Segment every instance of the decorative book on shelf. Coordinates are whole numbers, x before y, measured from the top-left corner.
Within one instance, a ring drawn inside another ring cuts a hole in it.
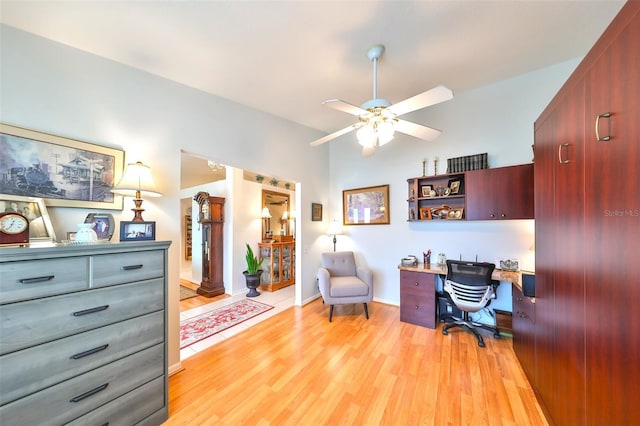
[[[456,173],[474,170],[487,169],[488,167],[488,157],[487,153],[478,154],[458,157],[447,159],[447,173]]]

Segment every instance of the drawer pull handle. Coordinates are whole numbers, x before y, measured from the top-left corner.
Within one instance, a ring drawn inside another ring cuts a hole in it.
[[[135,265],[131,265],[123,266],[122,269],[123,270],[127,271],[130,270],[142,269],[143,268],[143,264],[139,264]]]
[[[109,344],[105,344],[95,348],[76,354],[73,355],[69,358],[76,360],[102,351],[108,348]]]
[[[69,401],[75,403],[82,401],[82,400],[100,392],[107,388],[109,384],[105,383],[97,387],[73,398]]]
[[[419,310],[420,306],[418,305],[416,305],[415,308],[417,310]]]
[[[419,282],[415,282],[415,286],[419,286]]]
[[[85,310],[73,312],[72,315],[77,317],[90,314],[96,313],[102,311],[103,311],[109,308],[109,305],[104,305],[96,307]]]
[[[609,112],[601,114],[600,114],[596,116],[595,125],[595,130],[596,140],[599,141],[608,141],[612,140],[610,135],[601,137],[599,133],[599,122],[600,118],[607,118],[609,123],[609,132],[610,134],[611,125],[610,118],[612,114]]]
[[[43,276],[39,277],[29,278],[20,279],[19,282],[22,284],[29,284],[48,281],[54,279],[55,275],[49,275],[47,276]]]

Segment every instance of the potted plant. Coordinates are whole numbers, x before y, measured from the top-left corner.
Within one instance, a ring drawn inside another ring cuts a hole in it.
[[[245,296],[250,297],[255,297],[260,294],[257,290],[260,283],[260,277],[263,271],[260,268],[262,264],[263,259],[258,260],[254,254],[249,244],[247,242],[246,247],[247,251],[245,257],[247,265],[247,269],[242,273],[245,275],[246,285],[250,292]]]

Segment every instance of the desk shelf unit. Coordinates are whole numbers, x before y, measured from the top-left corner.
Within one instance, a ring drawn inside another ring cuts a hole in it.
[[[415,221],[439,219],[436,211],[446,206],[452,209],[464,209],[465,205],[464,184],[465,173],[456,173],[454,174],[448,174],[418,177],[408,179],[408,221]],[[449,188],[450,182],[459,181],[459,193],[445,196],[431,196],[429,190],[435,191],[437,187]],[[430,217],[425,216],[426,209],[429,209]],[[457,219],[464,217],[464,211]]]

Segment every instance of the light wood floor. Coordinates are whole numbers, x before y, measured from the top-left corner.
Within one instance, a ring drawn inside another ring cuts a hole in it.
[[[225,294],[209,298],[200,295],[180,301],[180,312],[181,312],[221,300],[230,296]],[[179,284],[196,291],[199,285],[186,280],[181,279]]]
[[[489,336],[485,339],[487,348],[479,348],[472,334],[465,332],[453,332],[443,337],[440,328],[433,330],[399,322],[399,308],[374,302],[370,304],[370,321],[365,319],[361,305],[336,306],[333,322],[328,323],[328,307],[319,299],[303,307],[294,307],[183,361],[185,370],[169,378],[169,419],[166,425],[516,425],[547,425],[523,372],[514,355],[510,338],[495,339]]]

